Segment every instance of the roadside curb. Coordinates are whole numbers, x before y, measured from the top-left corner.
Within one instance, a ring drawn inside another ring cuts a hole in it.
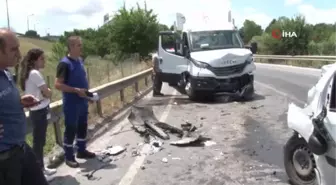
[[[109,130],[118,125],[121,121],[127,117],[130,111],[131,106],[147,97],[152,90],[152,86],[146,89],[146,90],[139,92],[132,101],[126,104],[120,109],[114,112],[110,115],[106,117],[100,118],[99,118],[95,124],[89,125],[87,137],[88,139],[88,145],[93,142]],[[48,168],[56,168],[61,165],[64,161],[64,153],[63,149],[59,146],[57,145],[49,155],[45,157],[46,164],[48,164]]]

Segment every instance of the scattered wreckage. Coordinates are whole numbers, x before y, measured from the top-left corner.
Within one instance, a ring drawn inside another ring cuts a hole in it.
[[[156,117],[151,106],[145,106],[133,105],[129,114],[128,119],[134,130],[138,133],[144,138],[144,143],[138,143],[138,147],[146,143],[150,146],[150,153],[146,153],[146,155],[155,153],[161,151],[163,143],[164,142],[159,139],[166,140],[172,139],[169,134],[174,134],[180,139],[170,142],[170,145],[179,146],[209,146],[215,144],[215,142],[211,142],[209,138],[204,137],[199,133],[197,131],[197,127],[188,122],[181,125],[181,128],[176,127],[166,123],[160,122]],[[102,163],[95,169],[87,173],[82,174],[89,180],[98,180],[98,178],[94,177],[94,173],[108,166],[112,161],[116,161],[121,158],[125,157],[126,154],[121,157],[120,153],[121,154],[127,150],[126,146],[109,146],[98,154],[97,159]],[[131,156],[134,157],[142,155],[138,149],[131,151]],[[162,160],[163,164],[168,162],[168,158],[163,158]],[[145,167],[141,165],[141,169],[145,169]],[[175,158],[175,160],[180,160],[179,158]]]
[[[164,140],[170,140],[170,135],[168,134],[173,134],[180,138],[179,140],[169,142],[171,145],[180,146],[186,146],[196,144],[201,144],[205,141],[209,140],[209,138],[204,137],[200,134],[196,132],[197,128],[190,123],[181,124],[181,128],[176,127],[166,123],[161,122],[157,119],[151,106],[144,106],[134,105],[131,109],[131,113],[129,114],[128,119],[132,125],[132,128],[144,138],[145,143],[158,143],[157,138],[160,138]]]

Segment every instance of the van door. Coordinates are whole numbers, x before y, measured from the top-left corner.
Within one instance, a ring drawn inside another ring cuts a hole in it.
[[[181,79],[181,74],[188,69],[188,59],[187,59],[182,55],[180,47],[181,47],[180,43],[178,36],[172,32],[160,32],[159,43],[158,55],[159,57],[159,67],[161,70],[162,76],[162,80],[163,82],[167,82],[172,85],[176,85]]]

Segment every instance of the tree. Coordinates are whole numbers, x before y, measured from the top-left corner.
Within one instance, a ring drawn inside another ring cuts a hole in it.
[[[271,33],[271,26],[275,24],[276,23],[276,19],[273,19],[266,28],[265,31],[265,32],[270,33]]]
[[[157,20],[157,15],[153,14],[153,10],[147,10],[146,3],[144,9],[141,8],[137,2],[137,8],[132,8],[131,10],[127,10],[125,6],[119,10],[112,20],[110,36],[109,38],[115,49],[119,51],[124,54],[139,53],[140,57],[145,57],[156,48],[157,44],[159,30],[160,28],[159,24]]]
[[[257,25],[254,21],[246,20],[245,20],[243,25],[242,30],[243,39],[244,43],[248,43],[252,38],[254,36],[258,35],[262,35],[263,31],[260,25]]]
[[[34,30],[29,30],[25,32],[25,36],[33,38],[40,38],[40,35]]]

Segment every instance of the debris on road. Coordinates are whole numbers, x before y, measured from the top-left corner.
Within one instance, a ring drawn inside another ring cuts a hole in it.
[[[252,106],[251,109],[257,109],[265,106],[263,105],[259,105],[261,106]]]
[[[203,138],[201,134],[194,132],[197,131],[197,127],[191,123],[187,122],[181,125],[181,127],[179,128],[169,124],[161,122],[157,119],[151,106],[144,106],[134,105],[131,109],[128,119],[132,125],[132,128],[144,138],[145,143],[150,144],[152,152],[149,154],[152,154],[162,150],[162,145],[163,143],[156,138],[160,138],[166,140],[170,139],[170,133],[181,139],[174,141],[169,142],[171,145],[182,146],[186,146],[194,144],[202,144],[203,141],[210,140],[204,137]],[[137,156],[137,153],[132,153],[132,156]],[[206,118],[202,117],[199,119],[203,120]]]
[[[162,158],[162,162],[167,163],[168,161],[168,159],[166,158]]]
[[[212,141],[205,141],[204,144],[205,146],[209,146],[216,145],[216,142]]]
[[[103,154],[112,156],[121,154],[123,152],[127,149],[121,146],[109,146],[108,148],[102,151]]]
[[[97,171],[106,167],[110,165],[109,163],[105,163],[103,164],[96,169],[91,171],[91,172],[84,174],[83,176],[87,177],[88,180],[97,180],[99,179],[93,176],[96,171],[97,173]]]
[[[163,142],[159,140],[154,140],[156,139],[152,140],[150,143],[151,149],[151,151],[154,153],[158,152],[162,150],[162,147],[161,147],[163,144]]]
[[[181,158],[177,157],[172,157],[172,160],[181,160]]]

